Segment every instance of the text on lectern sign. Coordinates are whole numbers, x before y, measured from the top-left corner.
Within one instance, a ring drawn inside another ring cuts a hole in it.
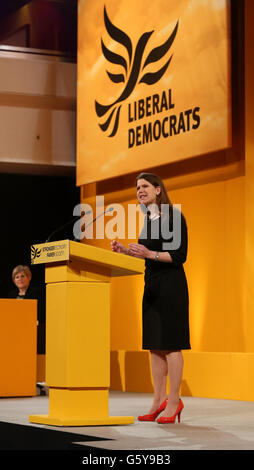
[[[62,241],[52,242],[40,244],[35,244],[31,246],[31,264],[41,264],[60,261],[64,261],[69,259],[69,240],[64,240]]]

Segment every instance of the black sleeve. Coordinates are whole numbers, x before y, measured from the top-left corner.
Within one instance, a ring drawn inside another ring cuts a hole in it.
[[[18,293],[18,289],[16,288],[8,292],[7,297],[7,298],[11,298],[13,299],[17,298]]]
[[[187,226],[185,218],[181,212],[181,226],[180,230],[181,236],[180,245],[175,249],[170,249],[166,250],[170,255],[172,259],[173,264],[178,265],[179,265],[183,264],[186,260],[187,256],[188,244],[188,237]],[[173,227],[174,226],[172,226],[171,231]],[[174,238],[174,233],[173,236]]]
[[[40,287],[36,286],[32,286],[30,285],[28,289],[26,294],[26,298],[33,299],[37,299],[37,318],[40,324],[41,323],[45,323],[45,317],[46,301],[45,296],[46,298],[45,286]]]
[[[39,289],[38,300],[38,319],[39,323],[45,323],[45,317],[46,311],[45,313],[46,307],[46,301],[45,303],[46,297],[45,287],[44,286]]]

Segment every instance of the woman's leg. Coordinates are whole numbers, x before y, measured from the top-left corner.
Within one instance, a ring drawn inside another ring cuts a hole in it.
[[[155,412],[161,404],[166,398],[166,386],[167,382],[168,366],[166,356],[164,351],[155,350],[151,350],[151,364],[153,380],[154,388],[154,400],[151,408],[149,414]]]
[[[174,414],[179,403],[179,396],[183,370],[183,356],[181,351],[170,351],[166,353],[166,358],[169,377],[170,385],[170,392],[168,396],[168,401],[166,409],[164,411],[163,416],[171,416]]]

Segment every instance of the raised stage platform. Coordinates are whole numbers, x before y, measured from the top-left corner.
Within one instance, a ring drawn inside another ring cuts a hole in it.
[[[78,450],[85,454],[99,455],[101,451],[130,451],[150,452],[157,451],[194,451],[198,452],[210,450],[214,451],[229,450],[254,450],[254,402],[237,401],[189,397],[182,397],[185,407],[182,414],[182,420],[180,424],[159,425],[155,422],[142,423],[137,421],[130,425],[99,426],[61,427],[31,424],[28,419],[30,413],[48,413],[48,396],[38,396],[29,398],[0,398],[0,430],[1,436],[0,450],[38,450],[42,451],[51,450]],[[111,391],[109,402],[110,412],[114,415],[131,415],[136,416],[147,411],[151,402],[152,394],[117,392]]]

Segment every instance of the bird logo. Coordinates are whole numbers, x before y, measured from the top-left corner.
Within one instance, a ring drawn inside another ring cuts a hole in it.
[[[37,248],[35,248],[32,244],[31,249],[31,257],[32,263],[36,258],[40,257],[41,253],[41,249]]]
[[[165,73],[172,59],[173,53],[161,68],[154,72],[146,72],[145,69],[149,64],[157,62],[164,57],[172,45],[177,34],[179,21],[178,21],[168,39],[161,45],[152,49],[147,55],[142,66],[142,59],[145,54],[148,41],[154,31],[145,32],[140,37],[138,41],[134,52],[133,46],[130,38],[127,34],[112,23],[109,18],[104,5],[104,20],[106,31],[113,40],[124,46],[127,51],[127,60],[121,55],[114,52],[107,48],[101,38],[101,44],[102,52],[106,60],[112,64],[116,64],[122,67],[122,73],[112,73],[107,71],[108,78],[114,83],[119,83],[123,82],[125,86],[121,94],[113,103],[104,105],[95,100],[95,108],[98,118],[107,118],[99,126],[103,132],[107,132],[110,127],[111,131],[107,137],[112,137],[116,135],[118,129],[120,117],[120,112],[122,104],[131,94],[135,88],[140,83],[144,83],[148,85],[152,85],[158,82]]]

